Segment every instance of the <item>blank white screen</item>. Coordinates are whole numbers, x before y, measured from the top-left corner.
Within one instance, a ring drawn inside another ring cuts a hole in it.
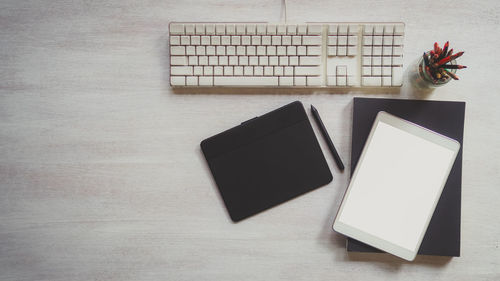
[[[426,221],[432,214],[434,202],[440,196],[441,186],[447,176],[450,163],[454,158],[454,152],[446,148],[382,122],[378,122],[367,151],[362,162],[358,163],[359,169],[355,178],[351,183],[350,191],[343,204],[343,209],[337,220],[343,223],[409,250],[415,251],[421,235],[425,230]]]

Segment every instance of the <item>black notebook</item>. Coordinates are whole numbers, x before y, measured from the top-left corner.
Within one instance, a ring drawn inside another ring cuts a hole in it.
[[[332,180],[332,176],[303,106],[297,101],[263,115],[244,122],[240,125],[209,138],[201,142],[201,147],[231,219],[236,222],[270,208],[328,183]]]
[[[351,158],[351,171],[354,171],[378,111],[385,111],[456,140],[460,142],[461,147],[442,193],[419,250],[418,254],[446,256],[460,256],[461,187],[463,139],[465,108],[465,102],[432,101],[362,98],[354,98],[353,111],[352,145]],[[357,252],[381,252],[379,250],[348,237],[347,250]]]

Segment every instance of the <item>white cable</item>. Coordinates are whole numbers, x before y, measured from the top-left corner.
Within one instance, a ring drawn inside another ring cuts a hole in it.
[[[283,23],[283,14],[284,16],[284,23],[287,23],[287,0],[282,0],[282,17],[281,15],[282,20],[281,20]]]

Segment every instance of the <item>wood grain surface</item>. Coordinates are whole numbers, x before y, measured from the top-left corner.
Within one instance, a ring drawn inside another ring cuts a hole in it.
[[[437,40],[443,43],[448,39],[455,49],[467,52],[459,61],[470,68],[459,72],[461,79],[432,92],[415,91],[407,82],[401,89],[298,90],[278,89],[172,90],[169,85],[167,33],[169,21],[279,21],[282,7],[279,0],[227,1],[91,1],[36,1],[2,0],[0,4],[0,280],[44,280],[59,281],[86,280],[468,280],[500,280],[500,220],[500,168],[500,84],[497,71],[500,61],[497,51],[500,40],[500,1],[409,1],[391,0],[369,1],[288,1],[288,21],[402,21],[406,23],[404,63],[407,67]],[[237,224],[230,221],[199,148],[200,140],[296,99],[317,107],[341,155],[349,168],[352,97],[384,97],[467,101],[464,147],[462,225],[462,256],[458,258],[419,256],[415,262],[407,262],[385,254],[346,254],[345,238],[331,231],[332,220],[348,182],[349,171],[339,173],[322,137],[320,142],[335,179],[331,184]]]

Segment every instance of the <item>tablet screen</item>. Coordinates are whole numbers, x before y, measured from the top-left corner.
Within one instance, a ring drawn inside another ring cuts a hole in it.
[[[417,251],[450,170],[456,156],[456,151],[379,120],[359,162],[338,216],[336,220],[355,229],[413,252]]]

